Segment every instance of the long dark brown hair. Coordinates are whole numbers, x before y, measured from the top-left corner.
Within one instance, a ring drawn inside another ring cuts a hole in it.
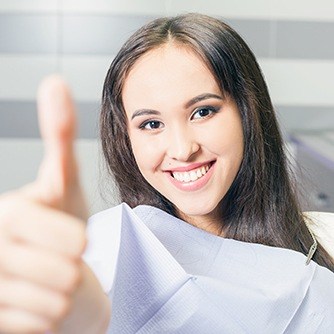
[[[305,223],[305,219],[300,209],[293,189],[282,139],[271,100],[259,66],[252,52],[240,36],[230,27],[218,19],[198,14],[188,14],[169,18],[159,18],[149,23],[137,31],[123,46],[113,61],[105,79],[100,123],[103,152],[110,172],[113,176],[118,187],[120,199],[133,207],[141,204],[152,205],[162,209],[176,216],[174,205],[153,188],[142,176],[135,161],[127,131],[127,122],[122,100],[122,89],[128,73],[137,60],[146,52],[170,42],[189,48],[201,58],[213,75],[222,92],[232,97],[238,106],[242,121],[244,140],[244,157],[239,171],[231,187],[221,202],[223,215],[222,219],[225,237],[250,242],[291,249],[307,254],[313,240]],[[318,263],[334,271],[334,262],[320,244],[313,258]]]

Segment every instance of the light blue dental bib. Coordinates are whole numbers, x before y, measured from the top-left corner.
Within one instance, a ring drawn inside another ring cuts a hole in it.
[[[155,333],[210,334],[221,333],[301,333],[334,333],[334,274],[313,262],[306,266],[306,258],[303,254],[290,250],[221,238],[194,227],[156,208],[148,206],[140,206],[132,210],[125,203],[97,215],[90,223],[92,230],[95,224],[109,224],[120,231],[119,243],[113,257],[118,255],[109,296],[112,306],[112,315],[108,334]],[[98,254],[104,254],[101,250],[109,247],[100,244],[100,251],[92,256],[87,256],[87,262],[99,263]],[[109,270],[106,261],[101,261],[98,275]]]

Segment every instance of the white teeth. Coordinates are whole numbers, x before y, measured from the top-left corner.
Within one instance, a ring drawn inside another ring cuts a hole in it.
[[[189,173],[184,173],[184,182],[189,182],[191,179],[191,177]]]
[[[195,181],[202,177],[202,176],[206,174],[210,167],[208,166],[210,165],[207,165],[191,171],[189,172],[176,172],[172,173],[173,177],[177,180],[181,182],[186,182]]]
[[[198,179],[197,173],[193,171],[190,172],[190,177],[191,181],[194,181]]]

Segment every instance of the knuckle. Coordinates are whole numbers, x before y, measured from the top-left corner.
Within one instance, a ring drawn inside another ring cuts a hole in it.
[[[74,264],[69,265],[66,275],[65,282],[65,289],[67,292],[71,292],[75,291],[79,284],[81,280],[81,274],[77,264],[73,263]]]
[[[75,227],[73,233],[73,237],[71,240],[71,242],[73,250],[73,257],[76,258],[80,258],[86,246],[87,242],[86,232],[83,223],[80,221],[75,224]]]
[[[71,305],[70,299],[64,295],[60,295],[53,308],[54,316],[56,321],[58,321],[62,320],[69,314]]]
[[[50,322],[45,319],[42,319],[35,316],[22,311],[18,309],[7,307],[0,307],[0,332],[3,333],[44,333],[48,331],[51,326]]]
[[[2,227],[6,226],[11,223],[16,216],[17,209],[18,203],[19,202],[16,198],[16,197],[11,195],[7,195],[0,200],[0,219],[1,225]]]
[[[23,220],[22,217],[22,212],[26,212],[27,203],[20,196],[14,194],[3,195],[0,199],[0,236],[4,236],[15,237],[16,233],[19,229],[19,227]]]
[[[13,257],[13,250],[9,241],[6,240],[1,238],[0,243],[0,252],[1,256],[0,257],[0,273],[6,273],[10,270],[11,266],[11,260]]]
[[[6,284],[7,286],[6,282],[7,284],[6,280],[3,279],[2,275],[0,275],[0,305],[4,303],[6,299],[7,292],[8,290]],[[1,305],[0,307],[1,309]]]
[[[78,249],[80,257],[85,248],[87,244],[87,238],[85,229],[82,225],[78,233]]]

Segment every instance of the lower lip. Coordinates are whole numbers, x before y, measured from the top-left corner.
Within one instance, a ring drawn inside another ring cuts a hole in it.
[[[207,184],[211,177],[213,173],[215,165],[215,163],[213,163],[208,171],[205,175],[198,179],[194,181],[188,182],[183,182],[176,180],[169,172],[168,175],[169,179],[174,186],[183,191],[190,191],[188,192],[200,190],[202,188]]]

